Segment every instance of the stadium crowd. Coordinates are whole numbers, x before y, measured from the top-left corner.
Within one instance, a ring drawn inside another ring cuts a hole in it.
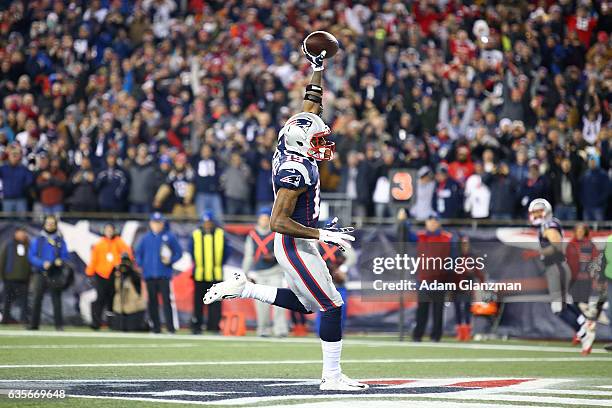
[[[548,197],[560,219],[610,220],[610,105],[612,84],[611,5],[609,1],[574,0],[525,2],[411,1],[283,1],[123,0],[61,1],[1,1],[0,22],[0,161],[4,211],[126,211],[146,214],[154,209],[192,217],[206,209],[225,214],[253,214],[273,201],[270,172],[277,134],[286,119],[299,110],[311,67],[300,52],[301,39],[314,30],[328,30],[340,40],[342,52],[326,62],[323,117],[332,129],[338,150],[334,160],[321,165],[323,192],[342,192],[353,201],[355,215],[389,216],[389,169],[407,166],[419,174],[412,216],[425,220],[434,211],[444,218],[462,217],[508,219],[523,216],[532,198]]]

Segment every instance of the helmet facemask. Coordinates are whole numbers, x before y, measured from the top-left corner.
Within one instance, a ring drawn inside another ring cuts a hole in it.
[[[545,210],[542,208],[538,208],[529,212],[529,220],[532,226],[538,226],[542,224],[545,220]]]
[[[331,141],[328,141],[325,137],[331,134],[331,132],[328,127],[327,129],[312,136],[310,143],[311,147],[307,151],[307,155],[319,161],[327,161],[332,160],[335,152],[335,143]]]

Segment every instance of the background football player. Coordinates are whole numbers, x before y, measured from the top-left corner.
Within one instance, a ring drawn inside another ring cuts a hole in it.
[[[334,225],[321,229],[316,229],[319,213],[320,191],[317,161],[332,159],[335,149],[334,143],[326,140],[331,131],[319,116],[322,111],[322,74],[325,51],[316,56],[309,54],[303,43],[302,50],[311,64],[314,71],[310,83],[306,88],[302,111],[289,119],[279,133],[278,146],[273,159],[273,181],[275,200],[270,221],[271,229],[276,232],[274,247],[275,255],[285,274],[289,289],[249,283],[243,273],[235,273],[231,279],[215,285],[205,295],[204,302],[208,304],[219,300],[239,297],[256,299],[263,302],[304,313],[311,313],[317,310],[321,311],[319,334],[321,339],[323,359],[321,390],[359,391],[369,386],[350,379],[341,372],[340,361],[342,346],[342,314],[343,300],[334,285],[328,269],[319,252],[316,240],[347,249],[355,238],[349,234],[353,228],[339,228]]]
[[[562,247],[562,229],[559,221],[553,217],[551,204],[546,199],[538,198],[531,202],[528,209],[530,224],[539,228],[538,236],[550,295],[552,311],[558,316],[569,326],[573,328],[582,345],[582,355],[590,354],[595,337],[595,333],[589,329],[587,318],[573,303],[569,290],[571,275]]]

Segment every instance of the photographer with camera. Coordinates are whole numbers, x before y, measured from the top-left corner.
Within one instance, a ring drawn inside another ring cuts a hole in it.
[[[28,255],[30,262],[33,267],[34,289],[34,301],[29,330],[39,330],[41,310],[43,297],[47,290],[50,290],[53,304],[55,327],[58,331],[63,330],[63,325],[61,295],[63,290],[71,284],[73,279],[73,271],[67,263],[68,259],[67,245],[58,230],[58,221],[54,215],[47,215],[44,220],[43,229],[40,235],[31,244]]]
[[[103,309],[111,310],[114,296],[115,284],[114,280],[111,275],[115,267],[119,265],[122,259],[122,254],[126,253],[130,258],[132,253],[131,249],[117,233],[113,224],[108,223],[104,227],[103,232],[104,236],[92,247],[90,263],[86,266],[86,275],[92,278],[92,282],[96,290],[97,296],[96,300],[92,305],[92,321],[91,328],[97,331],[100,327],[102,318]]]
[[[143,295],[142,290],[141,275],[136,269],[131,258],[130,254],[126,252],[121,255],[120,263],[113,268],[114,290],[114,294],[112,308],[114,315],[114,319],[110,322],[110,326],[115,330],[130,331],[140,331],[145,329],[145,320],[146,301]]]

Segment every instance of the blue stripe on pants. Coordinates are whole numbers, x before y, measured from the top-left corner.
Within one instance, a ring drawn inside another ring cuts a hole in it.
[[[325,293],[312,275],[299,255],[294,237],[284,235],[282,243],[285,254],[293,267],[296,271],[307,288],[324,310],[328,310],[337,307]]]

